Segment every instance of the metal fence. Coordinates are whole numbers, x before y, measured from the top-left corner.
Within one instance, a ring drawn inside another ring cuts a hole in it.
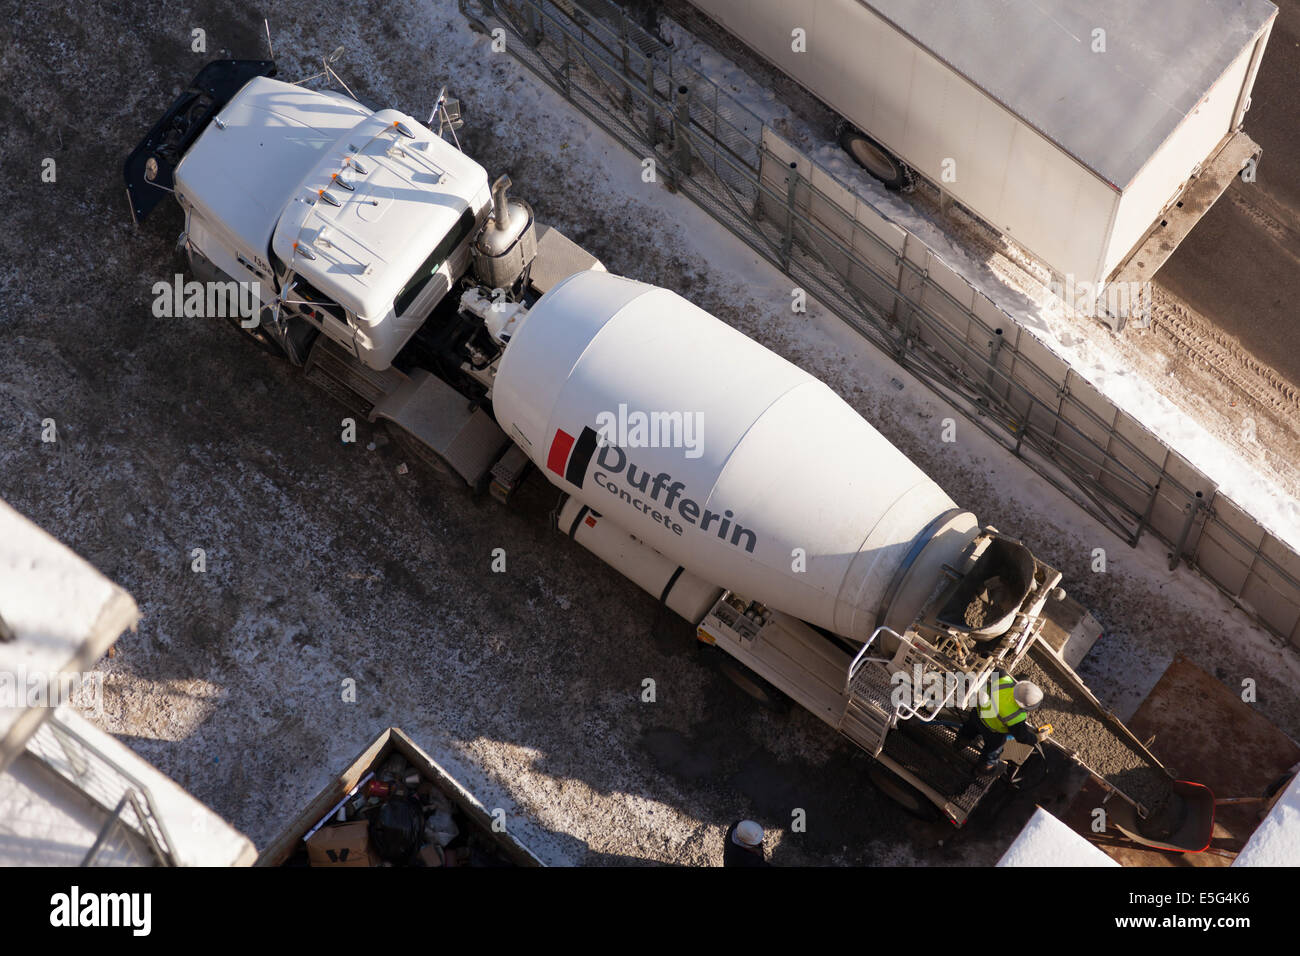
[[[1300,644],[1300,555],[1268,532],[1182,457],[1100,393],[956,272],[926,245],[793,146],[708,78],[674,58],[673,52],[609,0],[458,0],[473,26],[504,42],[507,50],[630,150],[652,163],[667,186],[688,196],[908,371],[1134,547],[1148,533],[1169,546],[1171,569],[1184,559],[1270,631]]]

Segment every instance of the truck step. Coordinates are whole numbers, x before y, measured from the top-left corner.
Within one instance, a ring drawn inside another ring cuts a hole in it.
[[[525,474],[530,464],[530,460],[527,455],[519,446],[512,444],[492,467],[490,490],[494,498],[503,503],[507,501]]]
[[[887,671],[874,663],[865,662],[852,677],[839,730],[874,757],[879,754],[892,724],[893,710],[891,699],[891,687]]]
[[[379,373],[364,366],[342,347],[322,334],[317,337],[304,368],[307,379],[329,393],[351,410],[369,419],[375,407],[384,398],[407,382],[407,376],[393,366]]]
[[[880,753],[889,729],[889,715],[880,710],[860,707],[851,699],[846,707],[840,726],[840,731],[870,755],[874,757]]]
[[[974,772],[975,759],[958,745],[954,729],[942,725],[909,720],[900,722],[895,730],[888,735],[883,751],[887,756],[942,795],[966,817],[996,780],[997,775],[979,775]]]

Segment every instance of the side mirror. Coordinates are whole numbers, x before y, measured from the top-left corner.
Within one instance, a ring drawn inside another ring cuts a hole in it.
[[[451,128],[456,129],[460,128],[464,125],[464,121],[460,101],[455,98],[448,97],[444,102],[443,106],[444,120],[450,124]]]

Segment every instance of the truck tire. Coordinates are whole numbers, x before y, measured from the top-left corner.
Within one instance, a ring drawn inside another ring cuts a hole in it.
[[[788,712],[791,703],[790,698],[769,682],[733,658],[724,651],[715,648],[717,667],[728,680],[766,709],[779,713]]]
[[[275,339],[266,333],[261,323],[252,329],[243,327],[240,317],[236,316],[228,316],[227,319],[234,328],[244,337],[251,341],[262,351],[277,358],[288,359],[285,351]]]
[[[911,169],[881,144],[846,122],[838,135],[839,144],[862,167],[891,191],[910,191],[915,183],[915,176]]]
[[[868,776],[872,783],[880,792],[898,805],[910,815],[924,821],[935,821],[941,818],[942,812],[923,793],[878,762],[873,761],[868,769]]]

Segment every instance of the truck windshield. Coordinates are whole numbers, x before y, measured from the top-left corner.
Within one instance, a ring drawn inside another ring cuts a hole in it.
[[[399,292],[395,299],[395,313],[402,316],[415,300],[428,282],[452,253],[472,232],[477,221],[472,208],[465,208],[456,224],[438,244],[408,282]]]

